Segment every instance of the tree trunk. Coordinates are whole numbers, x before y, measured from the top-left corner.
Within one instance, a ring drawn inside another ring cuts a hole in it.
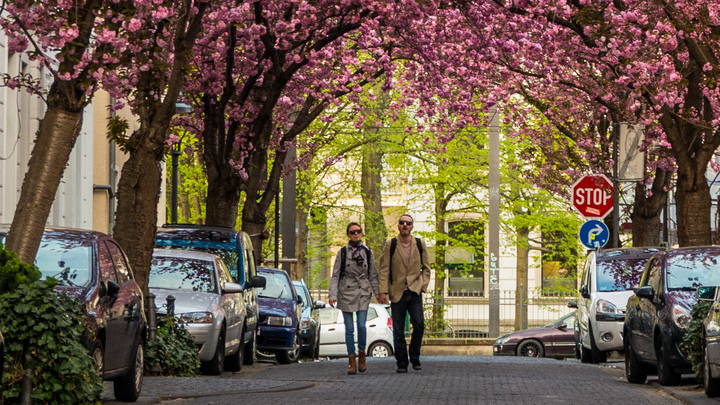
[[[382,252],[382,247],[387,237],[387,229],[384,218],[382,206],[381,184],[382,178],[382,159],[383,155],[377,142],[366,144],[362,151],[361,178],[361,193],[364,206],[365,226],[364,225],[365,238],[365,242],[375,253],[376,262],[379,263],[379,253]]]
[[[431,331],[445,331],[445,311],[446,309],[444,300],[445,294],[445,280],[447,276],[445,269],[445,255],[447,244],[446,219],[446,211],[449,200],[445,197],[445,183],[437,183],[435,187],[435,225],[436,229],[435,256],[434,266],[435,272],[433,299],[433,312],[430,327]]]
[[[297,263],[296,261],[295,271],[298,278],[304,280],[309,285],[307,266],[308,264],[308,242],[309,236],[308,217],[309,203],[302,191],[303,187],[296,187],[296,191],[298,198],[295,219],[298,226],[298,234],[296,238],[296,251]],[[298,171],[298,179],[302,178],[301,177],[300,171]]]
[[[261,209],[256,200],[247,197],[242,212],[242,230],[249,234],[252,241],[256,262],[261,263],[263,259],[262,252],[262,242],[269,237],[269,232],[265,229],[267,218],[265,210]]]
[[[239,176],[236,171],[234,174],[222,172],[223,173],[216,172],[211,177],[211,171],[208,171],[208,193],[206,203],[206,224],[214,226],[218,226],[235,228],[238,212],[240,196],[240,187]]]
[[[710,211],[711,205],[710,189],[704,174],[704,170],[693,170],[689,168],[678,167],[677,189],[676,194],[678,230],[678,241],[680,246],[700,246],[712,244]]]
[[[159,157],[162,153],[164,135],[161,135],[159,145],[152,146],[149,140],[146,145],[135,150],[123,167],[121,177],[118,186],[118,194],[117,218],[114,229],[115,238],[125,251],[127,255],[136,280],[146,295],[148,291],[148,280],[157,222],[157,210],[162,172]],[[141,136],[140,139],[149,139]]]
[[[515,305],[515,330],[520,330],[527,329],[528,325],[528,316],[527,312],[528,304],[528,282],[529,250],[528,242],[529,234],[529,229],[525,227],[521,227],[517,229],[517,241],[516,282]]]
[[[84,104],[78,109],[71,111],[60,102],[63,98],[54,84],[48,96],[50,106],[40,124],[37,137],[24,179],[6,244],[6,249],[17,253],[20,260],[29,263],[33,263],[59,185],[72,150],[79,134],[82,123]]]
[[[638,247],[644,247],[659,246],[660,242],[661,222],[660,214],[666,208],[668,192],[666,190],[670,186],[671,174],[666,171],[658,169],[653,180],[652,193],[648,198],[645,185],[641,182],[636,183],[635,192],[635,199],[631,216],[632,226],[632,234],[633,246]]]

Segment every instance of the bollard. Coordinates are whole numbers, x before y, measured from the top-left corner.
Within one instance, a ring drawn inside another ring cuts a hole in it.
[[[173,295],[169,295],[166,299],[167,303],[167,315],[169,318],[174,317],[174,303],[176,299]]]
[[[156,311],[155,301],[156,295],[151,292],[147,294],[148,319],[149,340],[156,341],[157,324]]]

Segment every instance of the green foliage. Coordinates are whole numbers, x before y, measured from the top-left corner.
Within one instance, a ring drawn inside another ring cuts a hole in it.
[[[31,284],[40,279],[41,274],[36,266],[20,261],[16,253],[11,251],[5,250],[3,244],[0,242],[0,294],[17,289],[19,285],[26,284]]]
[[[102,382],[88,353],[88,349],[83,345],[86,335],[85,319],[80,308],[74,300],[53,290],[54,283],[39,281],[32,284],[18,284],[14,290],[0,294],[0,328],[6,343],[5,364],[2,385],[2,402],[6,404],[18,403],[22,393],[22,381],[27,369],[31,373],[33,390],[32,395],[33,403],[56,404],[81,404],[99,403],[102,388]],[[2,269],[7,272],[12,270]]]
[[[692,366],[692,370],[698,379],[702,379],[704,343],[703,328],[703,321],[713,303],[712,301],[698,301],[693,307],[691,311],[692,318],[687,331],[683,337],[680,348],[686,356]]]
[[[194,339],[186,327],[180,325],[173,317],[163,317],[158,319],[157,341],[148,340],[146,350],[145,375],[180,376],[196,376],[200,368],[200,361],[195,346]]]

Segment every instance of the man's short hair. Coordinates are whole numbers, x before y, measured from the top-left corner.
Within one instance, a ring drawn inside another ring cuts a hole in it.
[[[405,216],[406,217],[412,218],[410,219],[413,221],[414,223],[414,221],[413,217],[409,214],[403,214],[398,218],[401,218]]]

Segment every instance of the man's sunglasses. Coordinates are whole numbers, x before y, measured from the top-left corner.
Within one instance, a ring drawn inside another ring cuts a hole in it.
[[[401,225],[405,225],[409,226],[413,225],[413,222],[411,221],[400,220],[399,223]]]
[[[362,234],[362,230],[360,229],[356,229],[358,230],[352,230],[348,231],[348,233],[349,235]]]

